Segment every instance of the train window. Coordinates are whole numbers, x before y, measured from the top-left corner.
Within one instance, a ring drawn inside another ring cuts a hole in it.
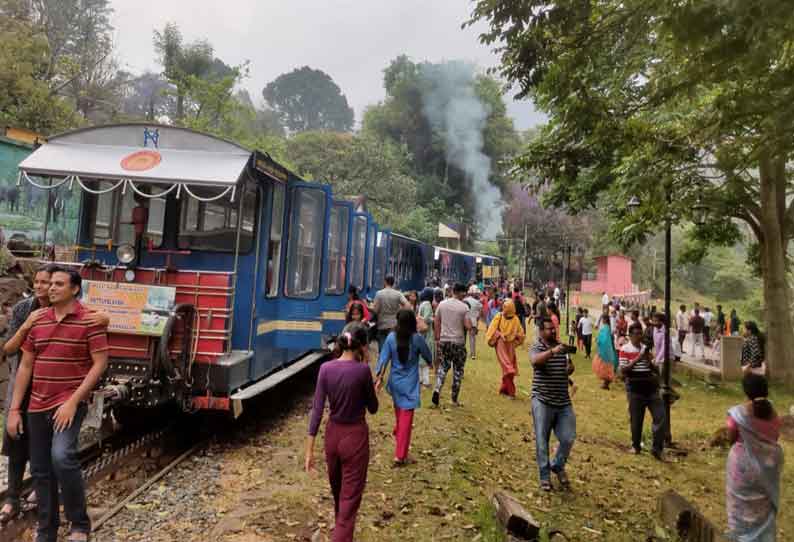
[[[363,289],[364,285],[365,263],[366,238],[367,228],[367,221],[365,217],[361,216],[357,216],[354,221],[353,230],[353,243],[352,250],[353,270],[351,280],[351,284],[359,289]]]
[[[155,246],[161,245],[165,212],[165,198],[148,198],[137,195],[130,189],[124,193],[120,190],[113,190],[93,197],[95,208],[95,218],[93,222],[93,236],[94,244],[105,245],[109,240],[114,244],[135,243],[134,227],[132,223],[132,210],[141,204],[148,208],[148,220],[144,238],[144,247],[150,239]],[[99,180],[90,187],[94,190],[105,190],[112,187],[114,183]],[[148,187],[136,186],[142,191],[146,191]]]
[[[294,191],[291,208],[291,222],[287,253],[287,267],[285,292],[287,296],[310,299],[319,296],[321,268],[323,232],[326,207],[326,194],[322,190],[313,188],[299,188]]]
[[[347,252],[349,217],[348,207],[336,205],[331,208],[330,221],[330,227],[328,237],[327,283],[326,292],[330,294],[340,294],[345,293],[347,264]]]
[[[376,263],[374,271],[373,280],[376,287],[383,284],[386,272],[387,258],[386,250],[388,245],[388,234],[385,232],[378,232],[375,252],[375,259]]]
[[[281,258],[285,202],[285,185],[278,183],[272,183],[272,206],[270,232],[268,247],[267,269],[266,276],[266,294],[269,298],[278,296]]]
[[[249,252],[253,245],[253,234],[257,202],[256,192],[251,190],[238,191],[234,201],[231,200],[231,192],[218,200],[210,201],[202,201],[187,196],[182,199],[178,248],[187,249],[226,252],[233,252],[237,243],[238,211],[242,200],[242,219],[241,223],[239,251],[243,253]],[[190,190],[200,198],[210,198],[218,194],[218,188],[202,188],[194,187]]]
[[[374,265],[374,254],[376,231],[377,233],[375,226],[371,226],[369,230],[369,236],[367,250],[367,256],[369,264],[367,283],[367,287],[371,289],[373,287]],[[380,289],[383,285],[375,285],[376,289]]]

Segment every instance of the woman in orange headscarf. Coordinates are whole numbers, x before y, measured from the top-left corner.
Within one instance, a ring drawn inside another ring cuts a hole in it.
[[[487,345],[494,347],[496,351],[496,355],[502,369],[503,375],[502,382],[499,392],[515,399],[516,389],[513,378],[518,375],[518,366],[516,352],[516,348],[524,342],[525,338],[524,331],[517,316],[514,301],[507,299],[502,305],[502,309],[491,322],[486,334]]]

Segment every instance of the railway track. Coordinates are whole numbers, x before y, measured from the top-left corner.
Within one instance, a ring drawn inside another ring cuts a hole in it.
[[[94,487],[112,473],[119,470],[128,462],[144,456],[151,450],[157,450],[158,464],[167,463],[122,497],[114,504],[110,506],[97,518],[93,518],[92,529],[97,530],[123,508],[128,503],[166,475],[169,471],[204,447],[208,440],[195,432],[185,431],[185,427],[178,423],[174,423],[166,427],[142,434],[130,435],[119,433],[105,440],[86,447],[80,450],[80,460],[88,495]],[[0,529],[0,542],[19,542],[25,539],[25,533],[33,529],[35,522],[35,509],[23,513]],[[28,476],[23,482],[23,499],[32,489],[32,479]],[[0,502],[4,502],[8,491],[3,489],[0,493]]]

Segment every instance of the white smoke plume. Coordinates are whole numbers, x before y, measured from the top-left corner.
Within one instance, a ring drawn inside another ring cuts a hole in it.
[[[423,113],[437,133],[444,138],[447,161],[464,172],[470,182],[475,201],[476,218],[480,228],[480,236],[485,239],[494,239],[501,231],[502,198],[499,189],[490,182],[491,160],[483,151],[484,145],[483,133],[490,110],[479,98],[474,91],[475,69],[473,65],[461,62],[447,62],[440,64],[422,64],[422,76],[425,82],[423,96]]]

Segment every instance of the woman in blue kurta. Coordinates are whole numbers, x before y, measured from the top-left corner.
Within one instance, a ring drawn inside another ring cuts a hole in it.
[[[391,365],[386,388],[393,398],[396,421],[393,433],[396,439],[395,464],[399,466],[407,464],[414,410],[420,406],[419,357],[423,358],[427,363],[432,363],[432,356],[424,338],[417,333],[416,318],[412,310],[403,309],[398,312],[396,330],[390,333],[384,343],[375,372],[377,373],[376,389],[380,390],[387,366]]]

